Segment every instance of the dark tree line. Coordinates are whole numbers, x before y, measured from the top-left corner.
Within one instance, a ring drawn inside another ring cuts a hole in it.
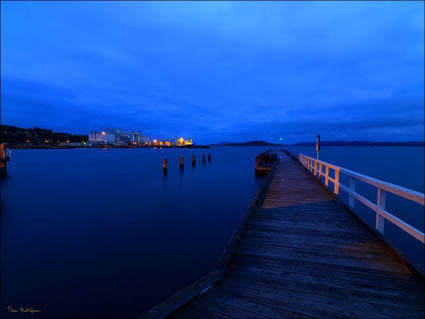
[[[37,128],[39,127],[29,128],[19,128],[14,126],[4,125],[0,125],[0,142],[10,144],[12,145],[23,144],[41,145],[44,144],[53,145],[69,141],[76,143],[87,142],[89,136],[85,135],[79,135],[57,132],[53,132],[52,130]]]

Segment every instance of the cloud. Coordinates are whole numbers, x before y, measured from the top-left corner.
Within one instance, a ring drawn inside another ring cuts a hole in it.
[[[283,135],[293,142],[313,138],[318,131],[329,138],[390,140],[423,139],[424,77],[424,3],[278,2],[255,3],[221,2],[158,2],[106,2],[56,3],[6,2],[2,7],[2,123],[29,127],[34,125],[80,133],[107,127],[118,127],[124,130],[139,130],[151,136],[193,136],[197,142],[217,142],[223,140],[274,139]]]

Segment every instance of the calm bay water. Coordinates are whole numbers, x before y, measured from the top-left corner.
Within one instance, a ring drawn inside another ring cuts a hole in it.
[[[209,149],[87,149],[59,150],[14,150],[8,169],[8,176],[2,180],[1,268],[2,304],[3,316],[17,319],[17,314],[4,313],[5,306],[41,308],[43,318],[135,318],[153,305],[207,273],[214,267],[224,247],[236,228],[263,180],[254,176],[254,157],[265,148],[232,148],[222,147]],[[202,165],[201,153],[212,153],[212,162]],[[168,175],[163,177],[162,158],[168,158]],[[179,171],[179,156],[185,156],[185,171]],[[191,155],[196,155],[197,161],[195,169],[191,165]]]
[[[2,207],[1,228],[1,297],[2,315],[6,318],[21,318],[18,314],[7,313],[7,306],[40,308],[43,313],[32,316],[43,318],[135,318],[149,308],[203,275],[213,268],[231,235],[236,228],[263,180],[254,176],[254,157],[267,148],[260,147],[214,147],[210,149],[105,149],[43,150],[14,150],[7,177],[0,179]],[[424,193],[424,147],[322,147],[321,159],[361,173]],[[424,208],[389,196],[387,207],[389,211],[423,231],[424,227]],[[386,223],[386,237],[423,267],[423,245]],[[375,215],[358,204],[356,209],[364,220],[373,225]],[[376,202],[376,190],[359,184],[359,192]],[[290,152],[315,155],[314,147],[289,147]],[[200,161],[202,153],[212,153],[212,162],[204,164]],[[168,158],[168,176],[162,176],[162,158]],[[185,156],[185,169],[182,173],[178,167],[178,156]],[[193,169],[190,162],[192,154],[197,156],[197,165]]]

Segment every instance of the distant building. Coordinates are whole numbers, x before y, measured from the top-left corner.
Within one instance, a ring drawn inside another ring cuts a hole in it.
[[[178,146],[188,146],[193,144],[192,139],[193,138],[190,138],[186,140],[183,138],[175,138],[175,145]]]
[[[119,144],[120,138],[120,131],[119,129],[109,128],[111,129],[106,129],[104,130],[106,133],[113,134],[115,138],[115,140],[114,144]]]
[[[106,132],[107,131],[97,132],[94,131],[89,133],[89,143],[98,144],[115,144],[116,142],[116,136],[117,135]]]
[[[147,136],[141,135],[140,131],[134,132],[136,131],[128,132],[124,132],[119,129],[114,128],[110,128],[100,132],[89,132],[89,143],[95,144],[98,143],[105,143],[109,144],[122,145],[135,144],[140,145],[149,144],[150,142]]]

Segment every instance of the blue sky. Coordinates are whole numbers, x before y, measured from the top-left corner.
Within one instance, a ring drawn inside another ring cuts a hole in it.
[[[141,2],[1,2],[1,33],[2,123],[25,127],[36,126],[80,134],[111,127],[139,131],[152,137],[192,136],[197,143],[258,140],[278,141],[280,136],[288,143],[313,140],[319,132],[324,140],[356,140],[399,141],[424,139],[424,2],[416,2]]]

